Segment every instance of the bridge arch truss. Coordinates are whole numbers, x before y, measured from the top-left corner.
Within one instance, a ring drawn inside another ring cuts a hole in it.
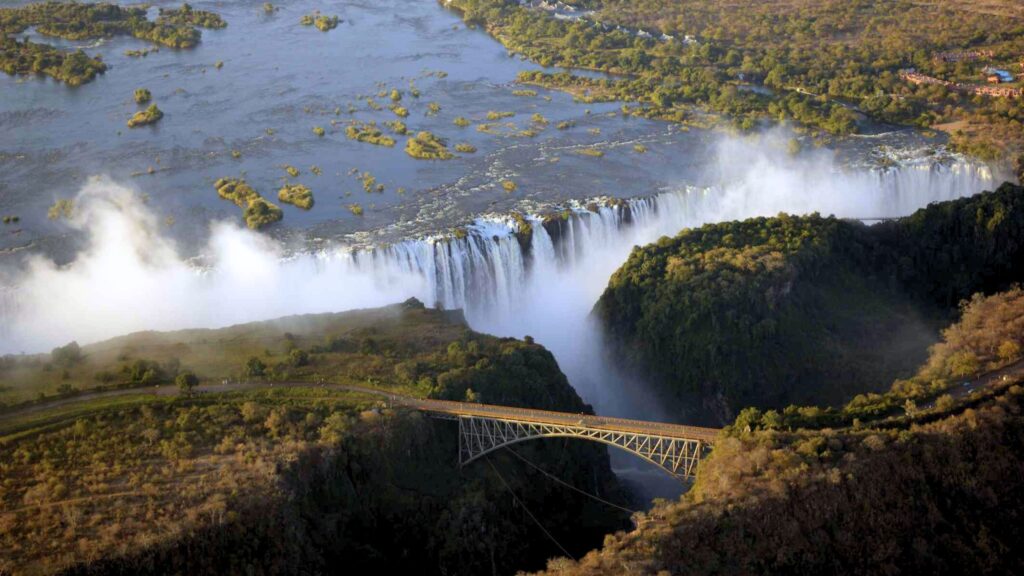
[[[459,465],[464,466],[489,453],[507,446],[532,439],[561,437],[586,439],[610,445],[634,454],[654,464],[680,480],[686,480],[694,477],[699,460],[710,450],[710,444],[702,439],[681,438],[637,432],[597,428],[581,425],[536,422],[476,416],[458,416],[459,430]]]

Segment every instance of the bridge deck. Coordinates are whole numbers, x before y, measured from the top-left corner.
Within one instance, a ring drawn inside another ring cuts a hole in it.
[[[515,421],[554,424],[570,426],[580,426],[593,429],[636,433],[674,438],[698,440],[712,444],[719,433],[719,429],[654,422],[594,415],[575,414],[542,410],[463,402],[413,398],[394,395],[393,400],[398,403],[432,413],[456,416],[473,416]]]

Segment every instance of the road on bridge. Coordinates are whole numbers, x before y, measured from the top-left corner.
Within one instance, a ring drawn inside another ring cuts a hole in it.
[[[379,397],[392,405],[409,407],[426,412],[454,417],[473,416],[583,427],[594,429],[638,433],[676,438],[692,439],[712,443],[720,429],[680,425],[595,415],[569,413],[474,403],[419,398],[397,394],[381,389],[349,385],[308,382],[234,382],[200,385],[195,391],[201,394],[275,388],[319,387],[367,394]],[[0,419],[40,412],[65,405],[91,399],[136,394],[151,394],[161,396],[177,395],[179,391],[175,386],[153,386],[100,392],[84,392],[74,396],[31,405],[1,414]]]
[[[472,416],[547,424],[584,427],[589,429],[636,433],[682,439],[698,440],[708,443],[713,443],[720,430],[709,428],[577,413],[570,413],[475,403],[448,401],[394,396],[395,403],[415,408],[427,412],[454,416]]]
[[[426,399],[400,395],[380,389],[349,385],[307,382],[233,382],[197,386],[198,393],[215,393],[279,387],[320,387],[368,394],[380,397],[394,405],[401,405],[432,413],[453,416],[473,416],[564,425],[582,426],[586,428],[638,433],[699,440],[712,444],[719,433],[719,429],[628,419],[596,415],[577,414],[473,403]],[[40,403],[34,403],[0,414],[0,420],[44,411],[61,406],[91,399],[135,394],[174,395],[179,393],[175,386],[154,386],[108,391],[85,392],[73,396]],[[1008,381],[1024,379],[1024,360],[1012,364],[965,382],[944,392],[956,398]],[[932,407],[936,401],[933,399],[921,408]]]

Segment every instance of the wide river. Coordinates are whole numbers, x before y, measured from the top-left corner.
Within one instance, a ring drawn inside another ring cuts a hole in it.
[[[608,116],[618,105],[582,105],[562,93],[542,91],[535,97],[514,95],[516,73],[539,68],[512,56],[482,31],[468,29],[456,15],[429,0],[387,0],[370,2],[284,2],[270,15],[254,2],[196,2],[195,7],[220,12],[230,24],[224,31],[204,30],[201,45],[191,50],[162,49],[143,58],[125,56],[125,51],[153,46],[128,36],[89,42],[68,42],[27,34],[41,41],[101,54],[110,70],[88,85],[72,89],[47,78],[0,77],[0,213],[20,215],[23,232],[3,235],[0,248],[13,248],[63,231],[45,220],[46,208],[57,198],[74,196],[89,176],[103,174],[146,194],[162,215],[173,217],[180,238],[200,237],[209,219],[238,219],[240,210],[217,196],[212,184],[218,177],[243,175],[263,195],[273,200],[290,164],[302,173],[291,180],[311,187],[317,207],[308,212],[286,205],[284,222],[269,233],[300,229],[331,236],[372,230],[390,239],[459,223],[482,211],[505,210],[528,201],[554,201],[576,196],[647,194],[693,170],[700,157],[692,150],[704,135],[681,138],[666,124]],[[429,130],[455,143],[466,142],[479,150],[445,162],[415,160],[403,152],[404,136],[393,149],[347,140],[344,127],[350,120],[382,122],[396,119],[381,91],[402,90],[409,131]],[[128,129],[125,120],[138,109],[131,96],[138,87],[148,88],[166,117],[152,128]],[[327,34],[299,24],[300,17],[317,10],[345,20]],[[489,111],[516,113],[502,120],[498,135],[477,131]],[[358,177],[367,171],[386,187],[382,193],[366,194]],[[550,122],[536,137],[520,136],[537,112]],[[606,156],[594,158],[571,153],[581,146],[600,146]],[[651,152],[642,156],[631,151],[633,142],[646,142]],[[500,187],[501,180],[513,179],[519,187],[511,195]],[[363,205],[364,215],[355,217],[347,207],[354,202]],[[474,122],[462,129],[452,123],[460,115]],[[567,119],[576,125],[562,132],[554,126]],[[312,133],[315,125],[327,129],[324,138]],[[429,114],[430,103],[440,104],[440,112]],[[373,109],[366,98],[373,98],[382,109]],[[417,99],[410,95],[411,85],[421,92]],[[671,153],[660,141],[674,142]],[[687,152],[670,162],[667,155]]]
[[[20,226],[0,232],[0,251],[51,242],[66,233],[66,226],[46,220],[47,207],[56,199],[74,197],[90,176],[105,175],[144,194],[178,239],[187,242],[204,239],[210,219],[240,220],[238,208],[217,197],[212,182],[224,176],[244,176],[259,192],[276,203],[276,191],[286,179],[312,188],[317,204],[310,212],[284,205],[285,219],[267,233],[278,236],[339,237],[363,232],[355,238],[392,241],[465,223],[478,214],[601,195],[627,197],[648,195],[681,183],[702,184],[716,134],[616,114],[618,104],[583,104],[562,93],[540,90],[536,97],[514,95],[516,73],[539,67],[514,57],[482,31],[467,28],[456,15],[431,0],[382,0],[371,2],[284,2],[270,15],[254,2],[195,2],[195,7],[220,12],[230,25],[219,31],[204,30],[201,45],[191,50],[162,49],[143,58],[127,56],[124,51],[154,46],[130,37],[72,43],[25,33],[38,40],[102,55],[110,70],[92,83],[73,89],[47,78],[0,77],[0,214],[20,216]],[[466,142],[479,150],[446,162],[415,160],[403,152],[404,136],[393,149],[347,140],[344,127],[350,120],[383,122],[396,119],[383,92],[402,90],[409,131],[429,130],[455,143]],[[166,117],[154,126],[128,130],[125,120],[138,109],[131,96],[138,87],[148,88]],[[838,145],[843,152],[867,158],[876,143],[913,149],[938,144],[910,132],[897,132],[865,146],[855,140]],[[326,33],[298,24],[301,16],[317,10],[344,19],[337,29]],[[497,135],[476,130],[490,111],[516,113],[502,121]],[[384,188],[383,193],[365,193],[359,175],[370,172]],[[605,156],[592,158],[576,151],[596,146]],[[535,112],[550,121],[545,129],[530,121]],[[289,179],[284,169],[288,164],[301,170],[299,177]],[[474,123],[461,129],[452,121],[462,115]],[[509,194],[499,184],[508,178],[518,186]],[[352,215],[349,204],[361,204],[363,216]],[[557,122],[573,121],[571,129],[557,130]],[[518,134],[531,126],[539,133],[531,137]],[[323,138],[312,133],[315,125],[327,129]],[[648,148],[645,155],[633,151],[636,142]],[[439,113],[429,114],[430,103],[441,105]],[[366,98],[373,98],[382,110],[373,109]],[[421,92],[417,99],[410,95],[411,85]]]
[[[941,136],[865,124],[866,135],[816,145],[801,135],[802,153],[789,151],[793,132],[772,126],[755,136],[695,129],[619,115],[619,104],[585,104],[559,92],[517,93],[516,73],[540,67],[509,55],[502,46],[432,0],[322,1],[282,1],[271,15],[251,1],[194,2],[196,8],[218,11],[230,24],[224,31],[204,30],[200,46],[190,50],[161,49],[144,57],[128,57],[124,51],[153,47],[133,37],[74,43],[28,36],[102,55],[110,70],[87,85],[72,89],[49,79],[0,76],[0,215],[17,215],[20,223],[0,225],[0,353],[45,350],[73,339],[92,341],[132,330],[214,326],[297,313],[320,312],[391,303],[414,295],[450,307],[464,307],[473,328],[503,335],[532,335],[554,352],[576,389],[602,413],[701,423],[701,412],[665,414],[635,381],[606,367],[588,312],[632,246],[701,223],[788,211],[870,218],[904,215],[930,202],[969,195],[998,183],[989,167],[946,152]],[[346,138],[346,123],[395,120],[387,93],[400,89],[410,132],[425,130],[479,150],[448,161],[422,161],[407,156],[402,135],[393,149]],[[310,186],[317,202],[309,212],[283,204],[284,220],[257,234],[239,229],[240,209],[216,196],[215,179],[240,175],[272,202],[285,180]],[[575,215],[552,234],[537,224],[530,245],[521,245],[512,234],[515,224],[501,217],[516,209],[531,214],[551,206],[570,207]],[[125,122],[138,108],[131,95],[145,86],[166,115],[157,125],[129,130]],[[48,220],[47,209],[56,199],[77,197],[79,221]],[[337,29],[325,33],[299,24],[300,16],[317,11],[344,19]],[[625,207],[587,209],[587,200],[601,196],[631,199]],[[470,236],[449,242],[423,240],[456,227],[468,227]],[[513,112],[489,133],[476,129],[491,112]],[[369,172],[384,191],[367,193],[359,176]],[[473,121],[467,128],[452,123],[460,115]],[[516,182],[515,191],[502,189],[504,179]],[[288,177],[285,166],[298,168],[298,177]],[[593,147],[604,156],[580,154]]]

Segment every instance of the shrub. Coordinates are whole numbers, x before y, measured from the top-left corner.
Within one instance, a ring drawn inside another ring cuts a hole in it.
[[[309,362],[309,353],[299,348],[294,348],[289,353],[289,359],[292,365],[296,367],[306,366]]]
[[[403,121],[398,120],[384,122],[386,123],[384,124],[396,134],[401,135],[405,135],[408,133],[408,129],[407,125]]]
[[[250,202],[243,212],[243,217],[247,225],[251,229],[258,229],[283,219],[283,212],[279,207],[271,203],[261,197]]]
[[[279,190],[278,197],[280,201],[291,204],[303,209],[308,210],[312,208],[314,204],[313,194],[309,188],[301,184],[286,184]]]
[[[214,183],[219,197],[232,201],[243,210],[243,217],[248,227],[252,229],[257,229],[274,222],[280,221],[283,217],[283,213],[280,208],[264,199],[250,186],[243,179],[221,178]]]
[[[80,346],[75,340],[64,346],[55,348],[51,351],[51,361],[58,366],[69,367],[79,363],[83,358]]]
[[[415,158],[420,159],[431,159],[444,160],[451,159],[453,156],[448,150],[444,141],[435,135],[429,132],[421,131],[415,137],[408,140],[405,149],[406,153]]]
[[[155,104],[151,104],[146,110],[135,113],[127,122],[128,127],[133,128],[156,123],[163,117],[163,113]]]
[[[195,374],[189,371],[180,373],[176,378],[175,382],[179,390],[186,395],[191,396],[194,388],[199,384],[199,379]]]
[[[346,135],[349,139],[381,146],[392,147],[395,145],[396,141],[389,136],[383,134],[373,121],[369,123],[355,123],[346,127]]]
[[[245,366],[245,374],[250,377],[262,377],[265,373],[267,368],[266,364],[258,357],[254,356],[248,359]]]
[[[314,26],[322,32],[326,32],[335,28],[336,28],[340,20],[338,16],[329,17],[321,15],[315,18]]]
[[[53,220],[61,218],[70,219],[73,215],[75,205],[73,199],[58,199],[49,208],[47,214],[48,219]]]

